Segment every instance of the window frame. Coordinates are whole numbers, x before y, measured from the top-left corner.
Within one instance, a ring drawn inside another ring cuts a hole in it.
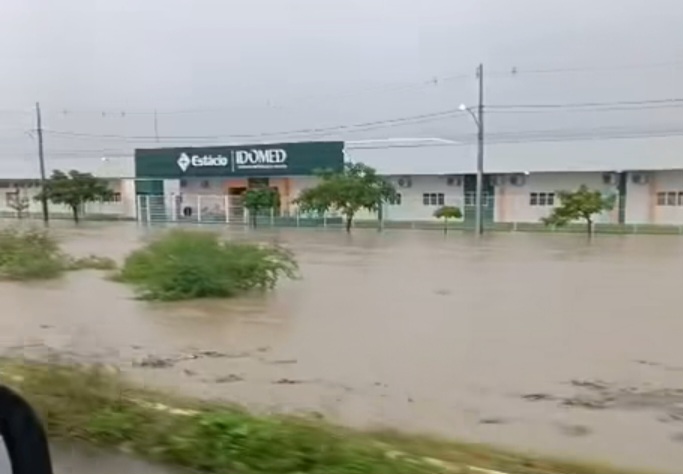
[[[427,192],[422,194],[422,198],[423,206],[445,206],[445,193],[439,192]]]

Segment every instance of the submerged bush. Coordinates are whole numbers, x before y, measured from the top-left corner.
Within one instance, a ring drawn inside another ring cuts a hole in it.
[[[272,289],[282,276],[292,278],[296,276],[297,265],[291,253],[279,247],[269,247],[248,243],[223,242],[216,233],[203,232],[173,231],[128,256],[117,279],[134,285],[144,299],[163,300],[176,300],[209,297],[229,297],[253,289]]]
[[[85,258],[75,259],[65,254],[60,250],[57,240],[45,230],[35,229],[8,228],[0,230],[0,279],[11,280],[34,280],[55,278],[67,271],[89,268],[96,269],[111,269],[115,267],[115,263],[110,259],[93,256]]]
[[[55,239],[42,230],[30,229],[26,230],[12,228],[0,230],[0,278],[16,280],[41,279],[53,278],[60,275],[64,270],[64,258]]]

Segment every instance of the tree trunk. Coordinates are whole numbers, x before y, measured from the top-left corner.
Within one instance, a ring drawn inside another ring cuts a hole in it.
[[[448,219],[446,218],[444,218],[444,234],[446,235],[448,231],[448,229],[447,225]]]
[[[257,212],[251,212],[251,217],[253,229],[257,227]]]
[[[589,238],[592,237],[593,233],[593,224],[592,219],[588,218],[586,218],[587,226],[587,234]]]
[[[353,216],[353,214],[348,214],[350,215],[346,215],[346,219],[345,228],[347,233],[350,233],[351,231]]]
[[[79,211],[78,206],[72,206],[72,213],[74,222],[78,224],[79,222]]]

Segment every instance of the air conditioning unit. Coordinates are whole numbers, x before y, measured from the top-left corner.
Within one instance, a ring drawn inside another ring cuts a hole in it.
[[[522,186],[525,184],[526,180],[526,176],[522,174],[514,174],[509,177],[509,183],[514,186]]]
[[[462,184],[462,177],[460,176],[449,176],[446,178],[446,182],[448,186],[461,186]]]
[[[617,174],[615,173],[604,173],[603,172],[602,177],[603,184],[608,185],[616,185],[617,183]]]
[[[632,173],[631,176],[631,181],[633,184],[642,185],[647,184],[649,181],[649,177],[647,174],[643,173]]]
[[[412,187],[412,181],[410,177],[400,177],[397,182],[398,182],[398,186],[402,188],[408,188]]]
[[[505,184],[505,176],[503,175],[494,175],[489,178],[490,180],[491,185],[496,186],[501,186]]]

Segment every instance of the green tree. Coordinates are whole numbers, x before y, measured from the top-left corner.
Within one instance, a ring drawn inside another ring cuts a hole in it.
[[[279,193],[274,189],[266,187],[260,187],[247,190],[244,195],[244,207],[248,209],[250,214],[253,227],[256,227],[258,213],[264,210],[277,208],[279,205]]]
[[[559,191],[558,196],[560,201],[560,205],[553,209],[552,213],[547,217],[540,220],[547,226],[564,226],[573,221],[582,219],[586,222],[588,235],[591,235],[593,230],[593,216],[607,210],[611,210],[614,206],[616,196],[613,195],[608,197],[603,196],[601,192],[596,190],[590,190],[586,185],[581,185],[580,189],[573,191]]]
[[[353,219],[359,210],[365,209],[371,212],[378,212],[382,204],[396,198],[396,190],[390,182],[377,174],[376,170],[362,163],[346,163],[344,169],[339,172],[326,172],[318,173],[321,179],[320,183],[313,187],[303,190],[295,202],[299,205],[302,211],[307,212],[313,211],[322,214],[330,210],[337,210],[344,216],[346,232],[350,232]]]
[[[434,211],[434,216],[439,219],[443,219],[444,225],[444,234],[446,234],[448,229],[447,224],[449,219],[461,219],[463,216],[462,212],[460,208],[455,206],[443,206]]]
[[[80,213],[84,205],[89,202],[104,201],[110,200],[113,196],[113,192],[108,186],[105,180],[95,177],[90,173],[82,173],[73,169],[65,173],[59,170],[54,170],[50,178],[46,181],[44,186],[40,193],[34,198],[39,201],[43,199],[43,195],[54,204],[62,204],[68,206],[72,211],[74,222],[79,223]]]

